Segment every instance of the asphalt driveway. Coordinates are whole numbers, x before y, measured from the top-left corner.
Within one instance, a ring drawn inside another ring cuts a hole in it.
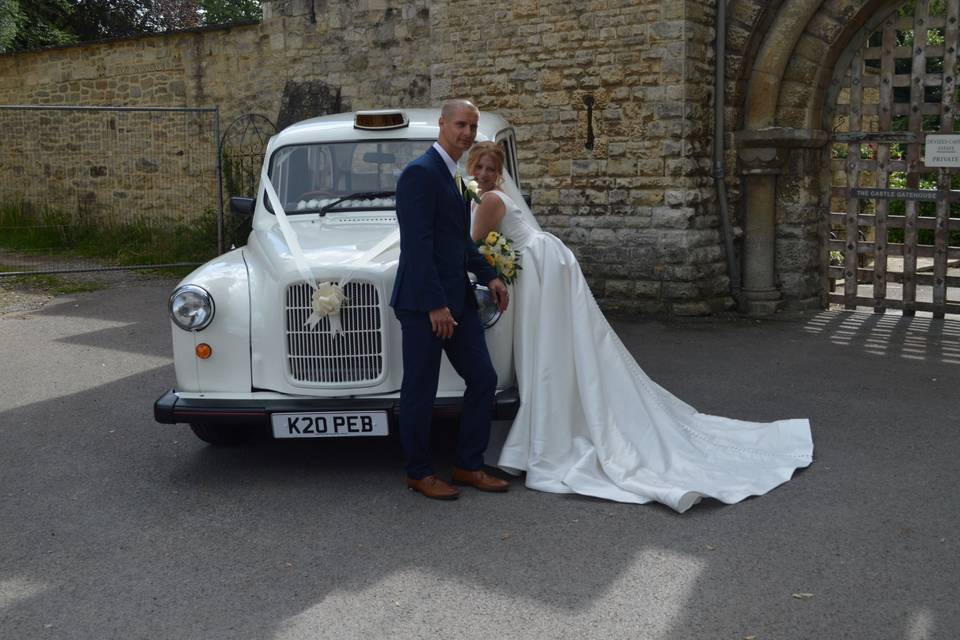
[[[467,491],[454,504],[430,501],[403,489],[400,453],[396,441],[261,442],[238,448],[211,448],[193,437],[187,427],[154,424],[151,403],[174,383],[165,301],[173,282],[156,282],[55,299],[39,310],[0,315],[0,638],[250,638],[498,638],[765,639],[843,638],[916,640],[956,638],[960,627],[960,464],[960,423],[956,401],[960,372],[960,321],[824,312],[760,322],[742,319],[616,321],[617,332],[652,377],[702,411],[756,420],[806,416],[812,420],[816,463],[770,494],[729,507],[707,500],[682,516],[658,505],[638,506],[527,491],[517,482],[506,496]]]

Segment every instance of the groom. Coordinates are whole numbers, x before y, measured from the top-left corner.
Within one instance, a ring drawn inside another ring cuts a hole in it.
[[[509,484],[482,471],[483,453],[488,443],[497,378],[486,347],[485,337],[467,271],[472,271],[491,291],[501,312],[507,308],[507,288],[477,251],[469,232],[469,210],[457,164],[462,154],[471,147],[476,137],[479,113],[475,105],[463,99],[445,102],[440,113],[438,140],[424,154],[410,163],[402,172],[396,188],[397,215],[401,236],[401,250],[395,283],[390,302],[401,325],[404,375],[401,390],[399,428],[406,461],[407,486],[429,498],[452,500],[459,496],[458,490],[435,475],[429,451],[432,409],[437,390],[442,351],[466,383],[452,481],[486,491],[504,492]]]

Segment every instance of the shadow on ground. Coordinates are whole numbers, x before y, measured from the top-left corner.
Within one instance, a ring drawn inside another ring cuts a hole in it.
[[[722,320],[616,323],[617,332],[653,378],[705,412],[754,419],[810,416],[816,449],[814,465],[771,493],[730,507],[707,501],[682,516],[657,505],[637,506],[526,491],[518,484],[505,496],[466,491],[457,503],[432,502],[403,490],[400,454],[396,441],[256,442],[247,446],[221,449],[204,446],[183,427],[154,424],[151,402],[173,383],[172,367],[155,368],[93,388],[0,412],[0,633],[3,637],[124,638],[436,637],[441,636],[684,638],[950,638],[960,622],[954,596],[960,587],[959,510],[950,490],[960,479],[956,462],[960,437],[954,399],[960,370],[954,355],[960,323],[823,313],[791,320],[762,323]],[[60,338],[51,351],[77,344],[154,356],[170,346],[165,319],[156,317],[165,290],[95,295],[45,308],[34,321],[62,325],[78,318],[121,321],[119,327]],[[437,437],[442,471],[450,465],[449,439]]]

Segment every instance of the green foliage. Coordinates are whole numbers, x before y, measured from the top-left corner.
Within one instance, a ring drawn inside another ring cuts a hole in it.
[[[17,0],[0,0],[0,52],[5,51],[11,48],[16,38],[22,14]]]
[[[203,17],[203,22],[208,25],[221,24],[226,24],[245,21],[260,20],[262,16],[260,0],[198,0],[197,4]]]
[[[260,0],[0,0],[0,52],[30,50],[44,47],[116,37],[124,37],[218,24],[224,24],[261,19]]]
[[[10,249],[99,259],[110,265],[122,266],[186,262],[201,263],[217,255],[217,213],[210,209],[195,221],[166,226],[141,222],[119,223],[85,221],[52,208],[37,208],[22,204],[0,206],[0,246]]]
[[[70,0],[0,0],[0,52],[16,50],[26,50],[73,43],[79,39],[65,24],[65,19],[73,10]]]

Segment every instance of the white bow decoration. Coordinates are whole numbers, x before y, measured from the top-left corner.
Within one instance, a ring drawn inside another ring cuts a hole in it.
[[[312,311],[304,326],[314,328],[324,316],[330,319],[330,330],[333,337],[339,337],[343,333],[340,314],[344,302],[348,301],[343,289],[350,280],[352,273],[346,275],[336,284],[324,282],[318,284],[312,273],[308,262],[303,252],[296,234],[287,218],[285,211],[267,173],[267,163],[263,163],[261,175],[261,183],[272,207],[283,238],[290,250],[295,264],[304,280],[312,289],[311,307]],[[383,253],[398,246],[400,238],[399,228],[395,230],[367,251],[342,264],[361,264],[378,257]]]
[[[331,333],[335,336],[341,335],[342,329],[340,319],[340,312],[344,302],[348,300],[340,285],[321,281],[313,291],[312,300],[312,313],[307,319],[305,325],[312,329],[325,317],[329,317]]]

